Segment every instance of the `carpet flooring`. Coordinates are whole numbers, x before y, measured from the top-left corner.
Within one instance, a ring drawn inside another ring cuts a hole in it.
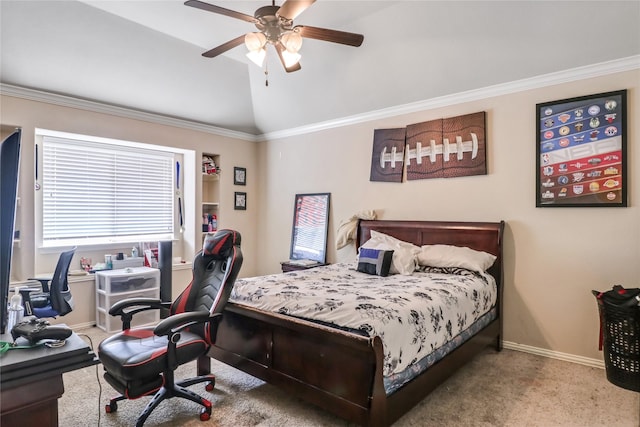
[[[435,426],[442,427],[476,426],[587,427],[640,427],[640,394],[617,387],[606,381],[605,370],[510,350],[498,352],[488,348],[422,401],[392,426],[397,427]],[[277,388],[222,363],[212,360],[212,372],[217,376],[215,391],[207,392],[202,384],[191,386],[192,390],[207,397],[213,404],[212,418],[206,422],[198,420],[199,406],[189,401],[175,398],[161,403],[146,421],[145,426],[283,427],[288,426],[320,427],[324,426],[351,427],[349,423],[281,391]],[[150,398],[118,402],[118,412],[106,414],[103,409],[109,398],[118,394],[102,379],[102,367],[99,365],[64,374],[65,393],[59,401],[59,423],[61,427],[84,426],[131,426]],[[95,348],[107,335],[96,327],[77,331],[84,339],[91,340]],[[195,362],[178,368],[177,378],[195,375]]]

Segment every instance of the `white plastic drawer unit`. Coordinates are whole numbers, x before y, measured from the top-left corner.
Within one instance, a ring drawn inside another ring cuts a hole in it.
[[[95,274],[96,286],[96,325],[109,333],[120,331],[122,327],[120,317],[109,316],[108,312],[112,305],[119,301],[129,298],[153,298],[158,299],[160,294],[160,270],[147,267],[137,267],[124,269],[100,271]],[[159,310],[150,310],[135,314],[131,326],[134,327],[154,324],[159,321]]]
[[[141,291],[128,292],[124,293],[111,294],[109,295],[104,292],[100,291],[96,292],[96,299],[97,307],[105,309],[107,311],[116,303],[122,300],[132,298],[146,298],[159,299],[159,288],[154,288]]]
[[[96,273],[96,281],[97,289],[105,292],[109,294],[137,291],[154,288],[159,286],[160,270],[148,267],[138,267],[125,269],[100,271]]]

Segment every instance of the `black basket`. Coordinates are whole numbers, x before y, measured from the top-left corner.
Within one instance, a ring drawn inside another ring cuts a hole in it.
[[[623,306],[598,298],[598,304],[601,322],[601,339],[607,378],[610,382],[620,387],[640,393],[640,308],[637,304]]]

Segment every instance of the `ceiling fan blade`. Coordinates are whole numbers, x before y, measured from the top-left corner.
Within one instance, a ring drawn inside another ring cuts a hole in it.
[[[289,20],[293,20],[300,14],[315,2],[317,0],[285,0],[285,1],[280,8],[277,13],[278,16]]]
[[[298,31],[302,37],[343,44],[357,47],[361,45],[364,39],[363,35],[341,31],[315,27],[310,26],[298,25],[293,28]]]
[[[231,10],[200,1],[196,0],[187,0],[184,4],[188,6],[215,13],[246,21],[251,23],[255,23],[258,21],[253,16]]]
[[[202,54],[204,56],[208,58],[212,58],[217,56],[223,53],[244,43],[245,35],[241,35],[236,38],[229,41]]]
[[[286,66],[285,61],[283,55],[283,51],[285,50],[284,46],[280,43],[276,43],[275,46],[277,52],[281,62],[287,73],[293,72],[297,71],[301,69],[301,66],[299,62],[289,67]]]

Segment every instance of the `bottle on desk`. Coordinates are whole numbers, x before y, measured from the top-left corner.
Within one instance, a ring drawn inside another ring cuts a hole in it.
[[[105,268],[109,270],[113,269],[113,266],[112,255],[108,254],[109,255],[105,255]]]
[[[23,319],[24,315],[24,308],[22,304],[22,298],[19,292],[19,288],[16,286],[14,295],[11,297],[8,312],[8,319],[7,330],[10,332],[16,324],[20,323]]]

